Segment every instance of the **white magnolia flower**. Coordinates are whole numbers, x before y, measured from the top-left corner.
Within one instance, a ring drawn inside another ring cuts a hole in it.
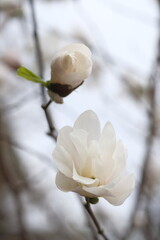
[[[121,205],[133,190],[135,182],[133,174],[125,175],[126,150],[121,141],[117,141],[116,138],[115,132],[111,123],[107,122],[101,134],[100,131],[100,124],[96,114],[90,110],[81,114],[76,121],[73,127],[66,126],[61,129],[58,135],[57,144],[53,154],[54,160],[59,171],[56,176],[56,184],[59,189],[63,191],[71,191],[76,192],[83,196],[91,198],[100,197],[104,198],[113,205]]]
[[[52,60],[51,65],[51,82],[54,83],[65,84],[69,85],[73,88],[75,88],[81,84],[90,74],[92,69],[92,66],[91,53],[88,47],[83,44],[79,43],[74,43],[76,44],[72,44],[68,45],[57,52]]]

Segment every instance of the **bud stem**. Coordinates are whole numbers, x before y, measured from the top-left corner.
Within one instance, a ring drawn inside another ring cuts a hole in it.
[[[45,111],[52,102],[52,100],[49,100],[46,104],[42,104],[41,108],[42,107]]]

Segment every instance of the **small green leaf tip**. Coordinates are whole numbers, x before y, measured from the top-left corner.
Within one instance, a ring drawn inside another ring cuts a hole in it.
[[[34,73],[23,66],[22,65],[19,69],[18,67],[17,74],[17,75],[26,79],[33,82],[39,83],[46,87],[47,85],[47,83],[43,81],[40,77],[35,74]]]
[[[87,198],[89,202],[89,203],[93,204],[97,204],[99,201],[99,199],[97,198]]]

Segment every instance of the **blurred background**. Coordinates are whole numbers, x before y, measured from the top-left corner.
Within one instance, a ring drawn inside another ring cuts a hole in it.
[[[136,187],[132,194],[122,206],[114,207],[101,198],[99,204],[93,206],[93,210],[110,240],[160,240],[160,234],[160,0],[155,0],[50,0],[0,0],[0,240],[39,240],[80,239],[102,239],[93,237],[89,224],[89,220],[77,195],[73,193],[62,193],[55,187],[55,179],[56,169],[52,161],[52,153],[56,142],[48,133],[49,129],[44,112],[40,106],[49,99],[46,93],[43,93],[39,85],[25,80],[16,76],[16,71],[19,66],[23,65],[37,74],[43,75],[45,80],[50,79],[50,63],[55,51],[68,44],[78,42],[86,44],[91,50],[93,54],[93,71],[91,76],[81,87],[65,98],[62,105],[53,103],[49,106],[48,113],[52,120],[53,125],[57,130],[66,125],[72,125],[79,114],[88,109],[94,110],[98,115],[102,125],[107,121],[111,121],[117,133],[117,137],[123,141],[128,150],[127,171],[135,174],[136,180]],[[36,15],[37,26],[33,20]],[[53,135],[57,132],[53,130]]]

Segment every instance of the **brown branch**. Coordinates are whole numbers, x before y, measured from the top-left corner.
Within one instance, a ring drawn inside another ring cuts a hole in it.
[[[84,205],[84,203],[81,196],[78,194],[77,195],[78,199],[83,207],[84,211],[84,213],[86,216],[87,224],[89,228],[91,231],[92,235],[92,239],[94,240],[98,240],[99,239],[97,233],[97,231],[94,226],[92,222],[91,221],[91,217],[90,219],[87,213],[86,208]]]
[[[33,28],[33,34],[35,45],[36,52],[35,50],[37,62],[40,78],[41,77],[43,80],[44,76],[44,69],[42,53],[40,45],[38,32],[37,29],[37,22],[35,12],[34,4],[34,0],[29,0],[30,5],[31,9],[32,16]],[[48,109],[42,107],[42,108],[44,111],[46,119],[48,124],[49,130],[48,135],[51,136],[56,142],[57,136],[57,132],[54,126],[52,118],[50,113]],[[47,99],[45,92],[45,90],[44,86],[41,85],[41,89],[42,99],[43,102],[42,106],[46,105]]]
[[[85,208],[92,220],[97,230],[98,234],[102,236],[104,240],[109,240],[109,239],[105,234],[102,228],[101,228],[99,223],[92,210],[90,204],[89,200],[86,196],[85,200],[86,198],[86,203],[84,204]]]

